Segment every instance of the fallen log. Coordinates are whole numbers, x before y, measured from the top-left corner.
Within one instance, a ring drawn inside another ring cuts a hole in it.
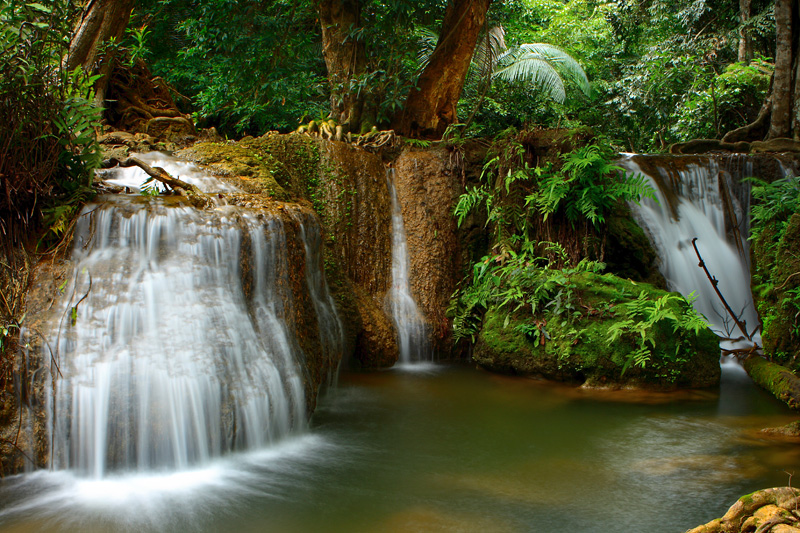
[[[194,206],[200,208],[204,208],[213,207],[215,204],[211,197],[203,192],[196,186],[173,177],[160,167],[152,167],[136,157],[129,157],[123,160],[119,160],[115,158],[104,160],[101,165],[102,168],[112,168],[116,166],[125,167],[138,166],[150,177],[164,184],[172,190],[187,197]]]
[[[792,409],[800,409],[800,379],[795,374],[785,367],[768,361],[762,357],[755,356],[747,359],[743,362],[743,366],[754,382],[761,387],[772,393],[775,397],[784,402]]]

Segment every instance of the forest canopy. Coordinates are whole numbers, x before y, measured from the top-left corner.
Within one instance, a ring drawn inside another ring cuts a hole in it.
[[[472,135],[493,135],[508,127],[603,125],[605,131],[629,150],[656,150],[697,135],[712,136],[754,120],[767,90],[774,51],[775,28],[772,3],[756,1],[747,6],[749,17],[743,21],[741,2],[715,0],[677,1],[505,0],[490,3],[481,30],[502,26],[507,47],[528,43],[547,43],[561,48],[577,60],[589,76],[591,91],[587,97],[568,79],[565,103],[552,102],[535,84],[494,79],[469,128]],[[134,10],[126,39],[136,52],[191,102],[193,112],[202,125],[213,125],[229,135],[256,134],[271,130],[290,131],[304,121],[328,115],[348,97],[359,101],[362,124],[390,127],[421,76],[421,52],[429,35],[440,32],[448,3],[443,0],[335,2],[315,0],[193,0],[141,0]],[[323,39],[325,4],[345,19],[338,39],[352,47],[346,50],[356,64],[349,75],[331,79],[325,63]],[[468,75],[458,102],[458,119],[464,121],[481,99],[484,79]],[[740,54],[743,35],[747,43]]]

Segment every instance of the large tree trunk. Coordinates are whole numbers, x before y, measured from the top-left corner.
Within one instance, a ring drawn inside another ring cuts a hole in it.
[[[748,29],[746,29],[744,25],[751,19],[751,0],[739,0],[740,12],[740,19],[742,26],[739,33],[738,61],[749,63],[753,58],[752,40]]]
[[[448,126],[458,121],[456,106],[461,94],[480,31],[484,27],[486,16],[491,0],[450,0],[446,9],[438,42],[428,64],[410,93],[403,109],[394,122],[394,127],[400,134],[412,137],[440,138]]]
[[[773,92],[771,122],[769,138],[786,137],[790,136],[792,102],[793,104],[792,92],[793,40],[792,36],[793,32],[793,6],[796,0],[776,0],[774,11],[776,24],[776,42],[775,73],[773,85]]]
[[[114,38],[118,43],[122,38],[129,21],[135,0],[89,0],[84,10],[79,24],[70,43],[68,54],[64,64],[69,71],[81,66],[89,73],[104,75],[95,83],[96,102],[103,103],[112,64],[109,58],[99,57],[103,44]]]
[[[774,7],[776,30],[775,68],[768,96],[757,120],[753,123],[728,133],[722,139],[727,142],[746,141],[759,141],[780,138],[790,138],[800,142],[800,0],[776,0]],[[740,7],[750,0],[740,0]]]
[[[353,35],[353,31],[360,27],[360,0],[318,0],[317,5],[322,32],[323,53],[327,68],[331,94],[331,116],[341,124],[348,125],[350,131],[359,131],[364,103],[355,88],[351,87],[351,82],[366,71],[366,57],[364,43]]]

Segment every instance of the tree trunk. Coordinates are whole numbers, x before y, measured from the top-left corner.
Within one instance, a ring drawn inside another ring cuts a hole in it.
[[[360,129],[363,106],[363,98],[359,98],[359,91],[352,86],[352,82],[364,73],[366,68],[366,57],[364,43],[353,35],[353,31],[360,27],[360,0],[318,0],[317,7],[322,31],[323,53],[327,69],[331,93],[331,117],[341,124],[348,126],[348,131],[356,132]]]
[[[792,48],[793,40],[793,10],[794,0],[776,0],[774,11],[776,24],[776,45],[775,68],[772,105],[771,124],[768,138],[789,137],[791,125],[791,112],[793,105],[792,90],[793,74],[792,76],[793,58]]]
[[[84,10],[80,21],[71,41],[65,65],[68,70],[72,70],[79,66],[83,67],[86,72],[104,75],[95,84],[95,98],[97,102],[103,103],[112,63],[108,58],[101,58],[99,54],[103,44],[108,42],[113,37],[118,43],[123,36],[128,24],[135,0],[89,0]]]
[[[749,63],[753,58],[752,40],[749,33],[749,30],[744,27],[751,17],[751,0],[739,0],[740,12],[740,21],[742,25],[739,34],[738,61]]]
[[[442,24],[439,40],[427,66],[411,91],[401,112],[394,120],[394,127],[400,134],[411,137],[441,138],[448,125],[458,122],[456,106],[461,94],[480,31],[484,27],[486,16],[491,0],[450,0],[447,6]]]

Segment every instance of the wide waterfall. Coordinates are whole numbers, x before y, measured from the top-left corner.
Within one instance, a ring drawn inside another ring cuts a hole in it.
[[[409,278],[410,265],[405,227],[400,203],[394,182],[393,169],[388,169],[387,174],[387,185],[389,189],[392,205],[392,285],[387,297],[387,303],[397,331],[399,351],[399,363],[402,365],[431,360],[431,354],[426,323],[411,293]]]
[[[746,156],[695,156],[671,157],[630,155],[619,162],[626,170],[645,175],[656,192],[657,202],[647,198],[631,206],[635,217],[648,235],[661,260],[659,267],[667,281],[669,289],[687,295],[695,293],[694,307],[706,316],[715,332],[723,338],[737,338],[742,335],[727,312],[699,263],[692,241],[696,238],[696,244],[702,258],[710,272],[718,281],[718,288],[732,309],[746,325],[749,334],[755,331],[759,322],[750,291],[749,249],[748,245],[750,188],[745,178],[755,176],[753,161]]]
[[[258,449],[306,428],[307,413],[302,365],[304,359],[294,322],[294,299],[290,285],[285,226],[280,216],[222,205],[213,211],[200,211],[170,199],[123,196],[103,197],[103,202],[87,206],[79,220],[74,239],[74,272],[60,305],[42,333],[55,384],[49,398],[52,466],[98,479],[113,472],[176,470],[203,464],[232,450]],[[308,289],[318,317],[322,350],[342,352],[342,327],[321,270],[319,231],[314,220],[295,214],[305,246]],[[177,174],[188,167],[174,162],[167,170]],[[205,180],[197,183],[207,189],[216,187]]]

